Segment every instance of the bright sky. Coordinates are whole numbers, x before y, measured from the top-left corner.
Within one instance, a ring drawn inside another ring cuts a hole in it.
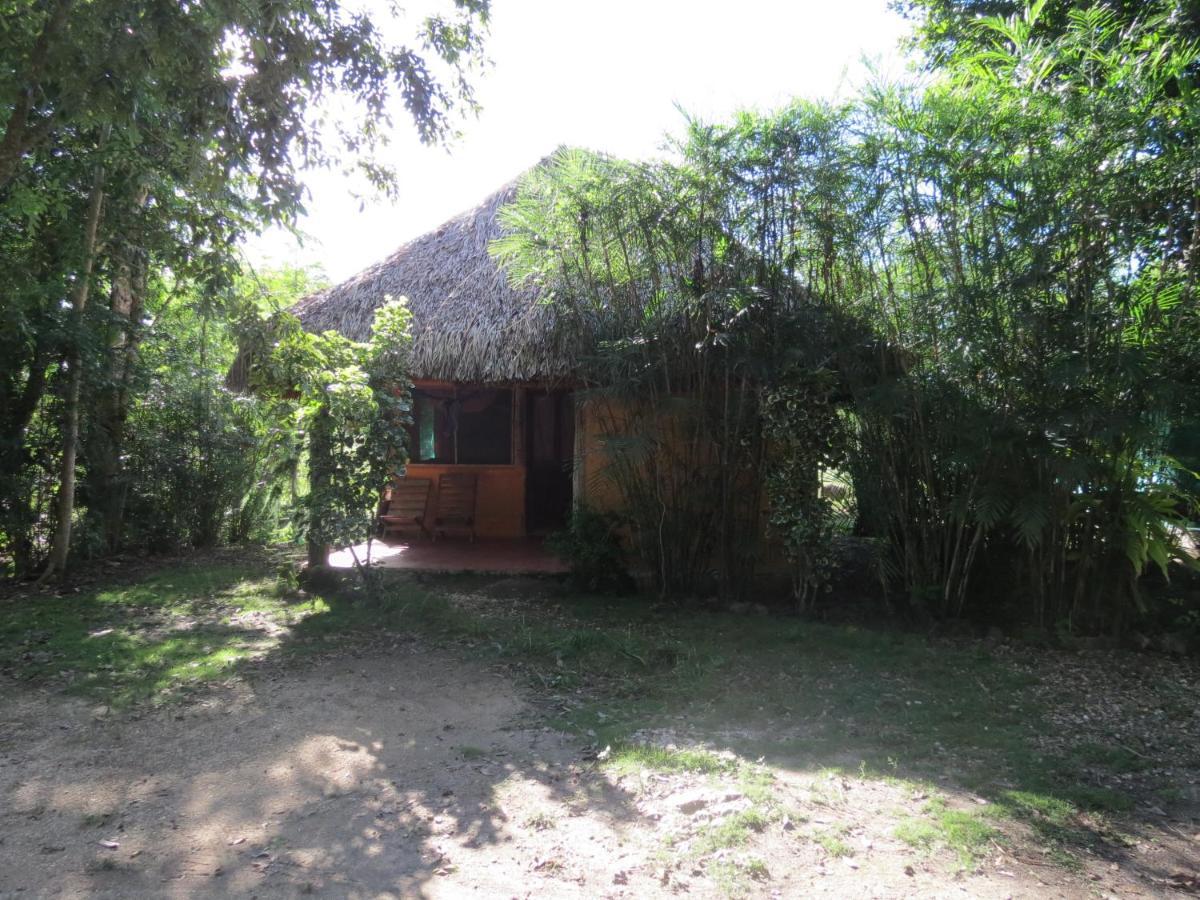
[[[493,64],[479,79],[477,93],[484,110],[462,125],[463,136],[448,150],[421,147],[403,113],[396,116],[396,133],[389,150],[401,176],[400,197],[396,204],[366,195],[351,181],[331,172],[310,176],[312,196],[300,228],[306,236],[302,247],[283,230],[270,233],[248,245],[247,255],[254,264],[320,264],[335,283],[384,258],[402,244],[468,208],[561,145],[580,146],[634,159],[655,155],[667,132],[677,132],[682,122],[676,105],[702,118],[719,119],[742,107],[773,108],[794,97],[826,98],[847,94],[867,77],[867,62],[884,74],[900,75],[904,68],[896,45],[908,26],[880,0],[494,0],[488,52]],[[372,8],[386,9],[386,0],[366,0]]]

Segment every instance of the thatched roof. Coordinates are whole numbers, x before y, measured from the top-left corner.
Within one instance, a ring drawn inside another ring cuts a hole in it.
[[[570,375],[574,354],[566,339],[556,332],[552,307],[539,303],[533,290],[515,290],[489,253],[489,243],[503,234],[497,213],[515,196],[519,178],[487,197],[480,205],[453,218],[435,230],[406,243],[385,260],[331,288],[301,300],[292,309],[307,331],[335,330],[354,340],[367,340],[375,311],[389,297],[407,297],[413,314],[412,376],[417,379],[497,383],[559,379]]]

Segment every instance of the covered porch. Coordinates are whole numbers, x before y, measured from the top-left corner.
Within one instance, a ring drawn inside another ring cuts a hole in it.
[[[408,434],[409,459],[405,476],[387,489],[379,510],[379,535],[370,545],[369,564],[383,568],[433,573],[564,574],[569,568],[545,548],[544,535],[566,526],[574,497],[575,413],[572,391],[536,383],[486,384],[417,380],[414,386],[412,422]],[[367,543],[330,553],[329,566],[347,569],[368,560]]]
[[[582,474],[573,465],[581,457],[574,395],[579,347],[572,331],[556,328],[556,311],[532,285],[515,285],[498,266],[490,246],[507,233],[498,212],[516,196],[519,180],[514,180],[469,210],[398,248],[392,255],[335,286],[306,297],[292,308],[306,330],[316,333],[331,329],[355,340],[368,339],[374,312],[391,297],[406,297],[413,316],[409,366],[413,387],[405,482],[386,490],[377,513],[381,541],[372,543],[372,564],[416,571],[563,572],[563,565],[544,550],[541,538],[566,526],[574,504],[583,498]],[[354,565],[349,550],[339,550],[328,557],[332,566]],[[362,558],[366,545],[354,549]]]
[[[540,537],[566,526],[575,493],[573,466],[576,455],[576,413],[571,390],[536,383],[486,384],[417,380],[413,392],[413,415],[408,437],[409,458],[405,476],[387,489],[380,510],[381,535],[390,543],[414,547],[454,535],[480,540],[505,540],[518,547],[521,539]],[[436,555],[434,549],[422,549],[420,556]]]

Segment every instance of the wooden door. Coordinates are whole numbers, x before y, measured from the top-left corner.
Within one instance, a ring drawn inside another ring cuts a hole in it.
[[[527,528],[530,534],[541,534],[565,527],[569,517],[572,503],[572,473],[574,449],[574,410],[572,393],[565,391],[545,391],[529,390],[527,394],[526,439],[526,506]]]

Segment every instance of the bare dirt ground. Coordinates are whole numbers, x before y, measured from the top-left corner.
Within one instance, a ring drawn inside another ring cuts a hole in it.
[[[658,851],[664,834],[693,832],[748,805],[737,784],[689,774],[605,775],[586,759],[578,742],[542,726],[504,673],[483,669],[415,642],[361,658],[323,659],[299,671],[266,673],[183,709],[115,715],[80,701],[23,689],[10,690],[0,703],[0,797],[0,896],[191,897],[198,895],[388,897],[633,897],[722,895],[728,887],[716,876]],[[840,776],[781,772],[771,789],[807,813],[804,827],[786,818],[765,827],[755,851],[768,868],[748,891],[764,896],[959,897],[1154,895],[1120,872],[1068,874],[1001,855],[978,874],[962,875],[913,851],[889,834],[896,808],[921,805],[901,787]],[[834,824],[853,856],[811,839],[814,828]]]
[[[386,639],[285,663],[251,666],[186,703],[119,711],[16,682],[0,683],[0,897],[80,897],[313,896],[366,898],[557,897],[1064,897],[1178,896],[1199,890],[1200,835],[1174,827],[1126,834],[1121,854],[1065,868],[1023,849],[1020,841],[995,842],[983,857],[963,867],[949,851],[924,850],[897,837],[897,822],[919,819],[931,799],[904,780],[854,775],[852,753],[844,770],[802,770],[743,758],[728,769],[705,772],[607,767],[585,740],[548,727],[544,700],[506,666],[475,663],[451,647],[435,647],[417,638]],[[641,734],[650,744],[669,747],[696,739],[719,749],[721,734],[696,735],[684,721],[678,731]],[[950,808],[984,802],[966,793],[946,791]]]

